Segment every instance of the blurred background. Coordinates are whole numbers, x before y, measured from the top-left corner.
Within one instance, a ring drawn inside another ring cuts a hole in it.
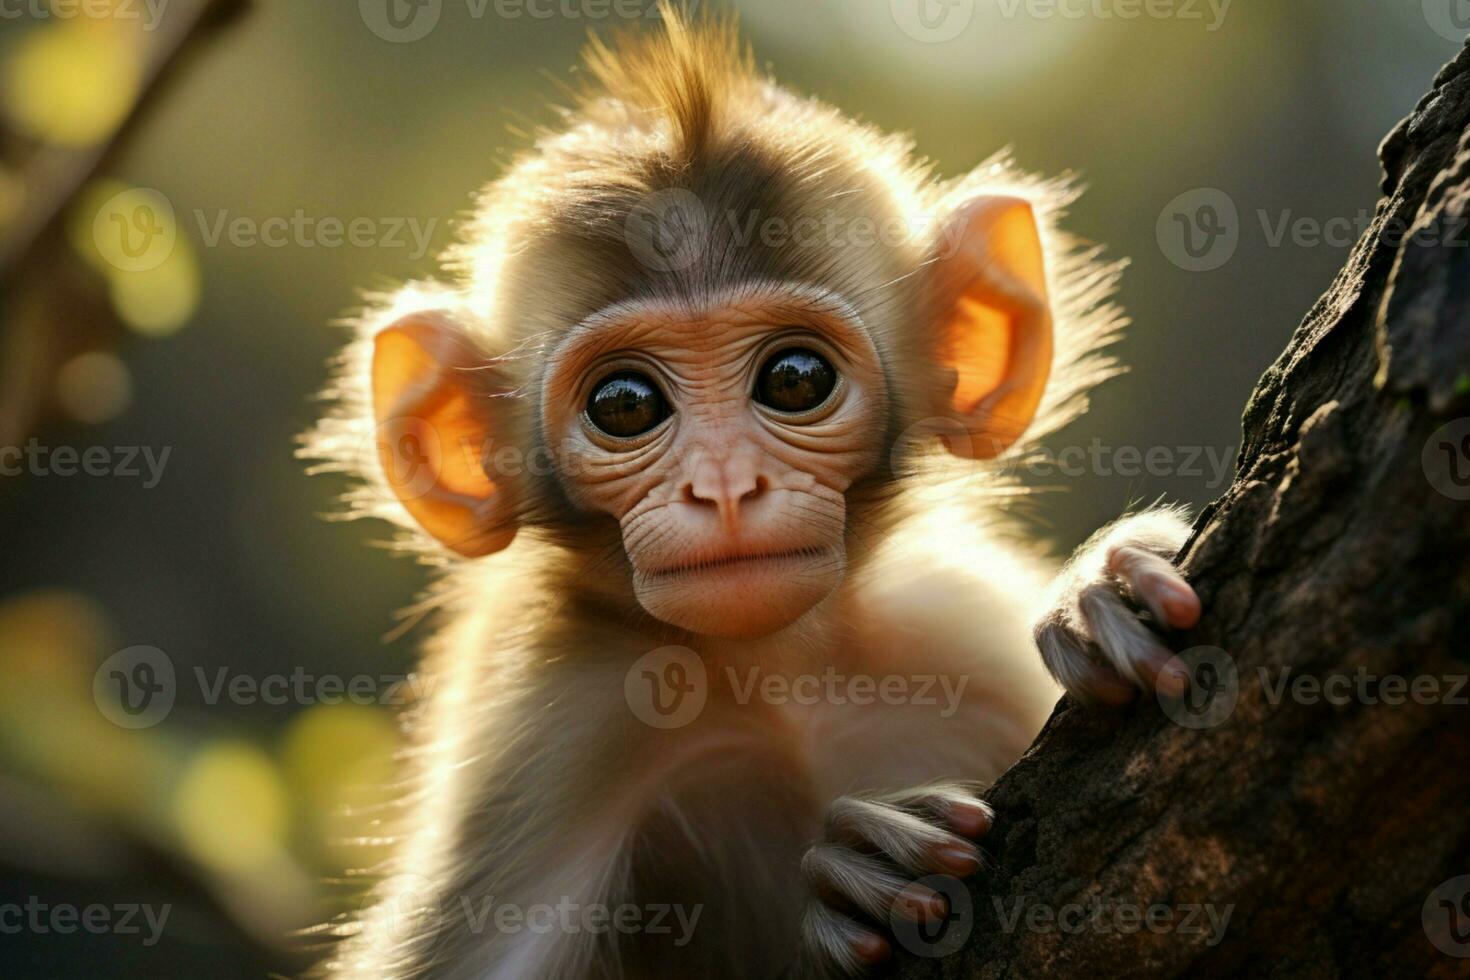
[[[393,705],[412,701],[412,653],[423,632],[398,615],[427,580],[414,564],[379,550],[386,528],[328,522],[341,482],[307,475],[292,454],[343,332],[329,324],[353,307],[359,290],[429,273],[456,216],[544,121],[588,31],[652,25],[651,0],[230,0],[0,0],[0,977],[262,977],[296,972],[311,959],[298,930],[361,901],[360,869],[375,861],[373,816],[398,738]],[[786,83],[888,129],[907,130],[949,176],[1010,144],[1023,167],[1051,174],[1075,169],[1089,186],[1068,227],[1131,261],[1120,295],[1135,324],[1118,351],[1133,370],[1096,393],[1093,412],[1057,440],[1085,463],[1040,476],[1039,530],[1067,550],[1131,503],[1163,496],[1202,506],[1225,488],[1248,392],[1341,264],[1377,200],[1376,145],[1459,48],[1470,19],[1464,0],[1152,0],[741,0],[736,7],[758,56]]]

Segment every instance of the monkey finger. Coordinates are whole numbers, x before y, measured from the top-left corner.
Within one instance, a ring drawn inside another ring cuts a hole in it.
[[[1188,676],[1172,652],[1165,647],[1111,587],[1095,584],[1083,590],[1079,600],[1079,605],[1097,646],[1114,669],[1143,688],[1174,696],[1182,694],[1187,686]]]
[[[844,975],[857,975],[888,959],[892,952],[890,942],[878,933],[833,910],[819,902],[810,902],[803,918],[802,931],[803,941],[808,953],[820,961],[823,967],[834,966]]]
[[[916,874],[943,872],[963,877],[975,873],[981,866],[980,850],[971,842],[892,803],[844,796],[829,805],[827,816],[827,839],[859,848],[868,848],[882,854],[903,870]]]
[[[1099,703],[1114,707],[1130,703],[1138,690],[1110,667],[1100,661],[1102,654],[1061,624],[1051,623],[1038,628],[1035,638],[1045,666],[1052,675],[1071,695],[1084,703]]]
[[[1196,593],[1173,564],[1160,556],[1135,546],[1124,545],[1110,549],[1107,560],[1107,568],[1120,578],[1161,624],[1180,629],[1192,628],[1201,616],[1201,603]]]
[[[876,802],[889,805],[919,817],[936,819],[960,836],[973,839],[984,836],[991,828],[994,818],[993,810],[978,795],[976,786],[958,782],[945,782],[892,793],[876,798]]]
[[[994,814],[989,806],[978,800],[958,800],[944,804],[943,812],[947,823],[951,829],[962,836],[973,839],[981,837],[988,833],[993,826]]]
[[[1100,662],[1101,654],[1097,660],[1087,658],[1075,672],[1078,679],[1066,689],[1085,703],[1100,704],[1118,709],[1135,701],[1139,688],[1127,680],[1108,664]]]
[[[802,872],[820,899],[836,911],[854,911],[874,922],[885,922],[894,915],[916,922],[942,917],[947,912],[947,903],[941,894],[919,883],[910,881],[880,860],[839,846],[817,845],[808,851],[802,862]]]

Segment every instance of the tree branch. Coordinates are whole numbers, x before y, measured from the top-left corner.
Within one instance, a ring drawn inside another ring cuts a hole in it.
[[[1442,882],[1470,871],[1470,708],[1465,707],[1470,592],[1470,487],[1470,418],[1470,354],[1470,57],[1467,50],[1441,72],[1431,92],[1382,145],[1383,193],[1372,227],[1249,399],[1237,479],[1201,516],[1180,561],[1205,602],[1206,617],[1184,644],[1216,644],[1225,654],[1190,651],[1201,715],[1148,697],[1121,715],[1061,703],[1034,747],[989,792],[999,817],[989,842],[996,864],[971,886],[971,910],[958,903],[949,929],[969,936],[962,950],[942,959],[904,956],[901,977],[1464,976],[1470,940],[1457,944],[1447,925],[1470,930],[1470,900]],[[1310,685],[1336,679],[1314,697]]]

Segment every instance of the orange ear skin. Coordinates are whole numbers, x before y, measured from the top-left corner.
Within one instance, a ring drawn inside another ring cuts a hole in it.
[[[501,550],[511,542],[517,530],[508,488],[487,473],[485,465],[495,440],[490,398],[477,386],[491,362],[476,354],[447,316],[425,312],[402,318],[375,336],[371,380],[378,457],[389,486],[414,520],[439,542],[464,557],[478,557]]]
[[[1030,202],[1015,197],[989,196],[968,201],[947,223],[932,273],[936,291],[940,366],[955,380],[941,414],[957,419],[970,438],[945,437],[949,451],[966,458],[985,459],[997,457],[1018,440],[1034,418],[1050,374],[1053,352],[1053,327],[1040,234]]]

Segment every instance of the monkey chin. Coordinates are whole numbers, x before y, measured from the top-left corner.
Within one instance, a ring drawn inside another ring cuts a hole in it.
[[[699,635],[738,640],[766,637],[790,626],[835,590],[845,574],[845,555],[838,549],[806,549],[794,552],[735,557],[651,573],[634,573],[634,591],[645,610],[657,619]]]

